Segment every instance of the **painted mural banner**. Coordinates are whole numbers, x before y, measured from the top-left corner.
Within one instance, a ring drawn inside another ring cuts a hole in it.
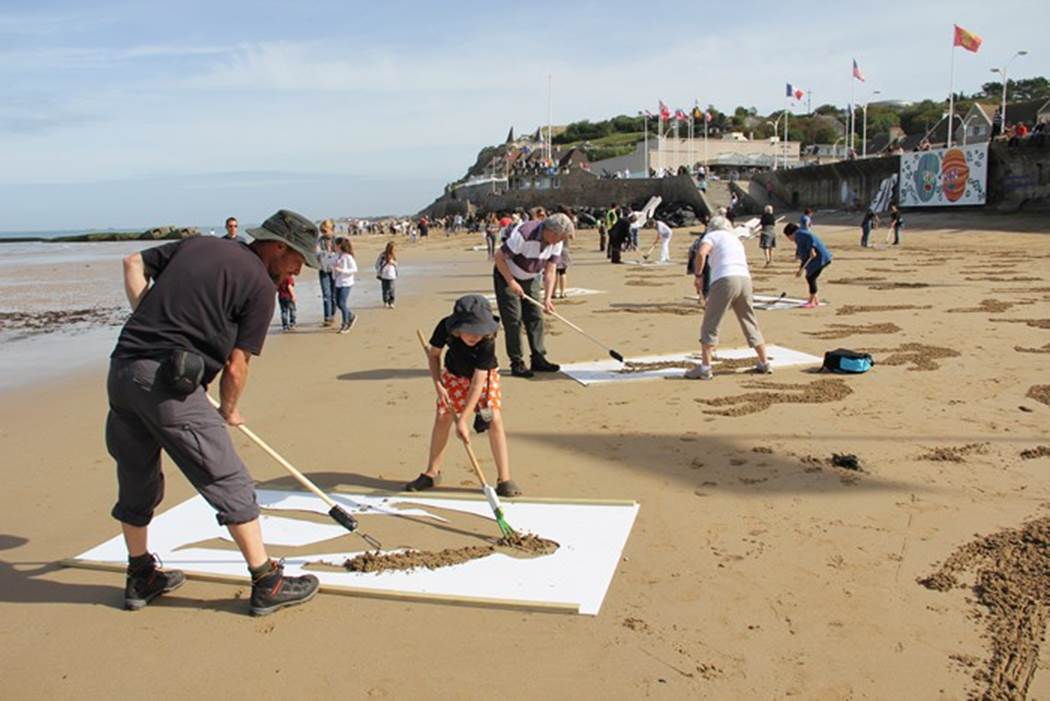
[[[900,158],[899,183],[899,202],[901,207],[921,207],[982,205],[986,203],[988,167],[988,143],[982,143],[949,148],[903,154]]]

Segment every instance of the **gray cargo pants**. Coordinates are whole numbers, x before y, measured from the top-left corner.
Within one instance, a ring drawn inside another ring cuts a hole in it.
[[[499,271],[494,270],[494,286],[498,309],[505,332],[506,351],[512,364],[524,362],[520,328],[523,322],[532,358],[545,357],[543,311],[539,306],[522,301],[510,291],[507,283]],[[517,280],[529,297],[541,302],[543,292],[540,282],[540,277],[529,280]]]
[[[225,423],[218,411],[208,402],[203,387],[184,397],[173,393],[158,376],[159,362],[154,360],[113,358],[111,362],[107,383],[109,407],[105,433],[107,448],[117,465],[118,498],[111,515],[119,521],[139,527],[148,525],[164,494],[164,479],[159,452],[163,449],[216,512],[219,525],[244,523],[255,519],[259,513],[253,481],[234,448]]]

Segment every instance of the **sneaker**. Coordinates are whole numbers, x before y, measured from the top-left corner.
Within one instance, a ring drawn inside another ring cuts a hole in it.
[[[184,584],[185,580],[184,572],[177,570],[171,570],[165,571],[158,568],[155,557],[153,563],[149,566],[134,573],[128,572],[124,596],[125,610],[136,611],[142,609],[158,596],[175,590]]]
[[[526,378],[531,378],[534,376],[534,372],[526,367],[523,362],[519,361],[511,363],[511,375],[515,377]]]
[[[531,361],[531,368],[532,372],[558,372],[560,369],[560,365],[549,362],[544,356],[534,356]]]
[[[358,319],[359,318],[355,316],[353,317],[352,317],[349,323],[346,328],[347,331],[351,330],[356,324]]]
[[[335,332],[339,334],[344,334],[348,333],[349,329],[349,327],[345,325],[341,325],[339,329]]]
[[[263,616],[268,615],[282,608],[307,602],[317,594],[319,587],[318,577],[310,574],[287,578],[283,573],[283,563],[271,562],[271,572],[253,580],[250,604],[250,613],[255,616]]]
[[[334,318],[327,318],[329,319],[324,319],[320,326],[323,328],[326,328],[334,326]]]
[[[706,368],[701,365],[696,365],[684,373],[684,378],[689,379],[709,380],[713,379],[713,370],[709,367]]]
[[[772,369],[770,363],[756,363],[756,365],[754,368],[754,373],[759,374],[772,374]]]

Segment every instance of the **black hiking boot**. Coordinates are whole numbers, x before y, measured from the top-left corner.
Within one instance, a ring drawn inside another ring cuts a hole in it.
[[[317,577],[309,574],[295,577],[284,577],[282,563],[271,561],[269,572],[258,577],[253,577],[250,611],[253,616],[265,616],[285,607],[307,602],[315,596],[319,588],[319,581]]]
[[[544,356],[534,356],[531,361],[531,370],[534,372],[558,372],[560,369],[560,365],[549,362]]]
[[[185,581],[184,573],[179,570],[172,570],[164,571],[158,568],[158,563],[154,556],[148,555],[148,562],[137,567],[129,565],[124,595],[125,610],[136,611],[142,609],[158,596],[173,591],[181,586]]]
[[[511,375],[515,377],[526,378],[530,378],[534,375],[533,371],[527,368],[523,362],[519,361],[516,361],[511,363]]]

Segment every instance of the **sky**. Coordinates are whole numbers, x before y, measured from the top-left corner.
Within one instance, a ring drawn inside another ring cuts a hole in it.
[[[948,96],[953,22],[983,37],[980,53],[955,52],[955,90],[973,92],[1020,48],[1030,52],[1010,64],[1010,78],[1050,75],[1050,50],[1045,39],[1050,13],[1047,0],[883,2],[872,4],[813,2],[662,2],[641,13],[637,2],[365,2],[182,1],[178,3],[3,0],[0,17],[0,231],[146,227],[166,224],[215,226],[231,214],[252,225],[279,208],[295,209],[312,218],[414,213],[440,195],[444,185],[461,177],[484,145],[502,142],[508,130],[531,131],[546,121],[549,75],[554,124],[655,110],[658,100],[687,109],[697,100],[728,112],[740,104],[767,113],[783,107],[785,82],[812,92],[812,104],[849,104],[853,58],[868,80],[855,83],[857,102],[876,89],[884,100]]]

